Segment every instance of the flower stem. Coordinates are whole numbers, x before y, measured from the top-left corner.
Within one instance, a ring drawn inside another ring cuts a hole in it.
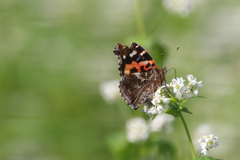
[[[200,153],[198,157],[199,159],[201,157],[202,153]]]
[[[158,20],[154,26],[151,30],[151,31],[148,35],[149,37],[153,35],[154,35],[154,34],[159,28],[159,27],[161,24],[165,19],[166,17],[167,19],[168,12],[164,11],[161,16],[162,17],[158,17]]]
[[[136,18],[136,22],[138,33],[138,35],[143,36],[145,36],[146,33],[145,32],[144,18],[143,13],[142,0],[137,0],[135,10]]]
[[[195,159],[196,159],[195,152],[191,137],[186,123],[182,114],[183,113],[180,113],[182,122],[183,122],[184,127],[187,134],[187,135],[189,142],[190,147],[192,154],[192,158]]]

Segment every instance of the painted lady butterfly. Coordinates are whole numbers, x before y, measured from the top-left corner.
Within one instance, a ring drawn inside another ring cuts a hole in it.
[[[130,47],[122,44],[116,44],[113,52],[118,56],[119,62],[119,67],[120,75],[122,78],[119,86],[121,95],[130,107],[131,106],[134,110],[138,109],[141,104],[145,103],[150,104],[154,94],[158,87],[164,85],[166,82],[165,77],[167,72],[166,68],[159,69],[155,62],[147,51],[138,44],[133,42]]]

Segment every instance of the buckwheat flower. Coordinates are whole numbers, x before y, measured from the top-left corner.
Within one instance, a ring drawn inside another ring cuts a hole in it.
[[[154,106],[155,104],[155,106],[160,104],[165,105],[167,105],[169,102],[169,98],[167,98],[164,96],[163,96],[160,94],[156,92],[154,95],[153,100],[151,101]]]
[[[193,4],[192,0],[163,0],[163,4],[165,8],[171,12],[177,13],[184,17],[187,16],[192,9],[193,8]]]
[[[170,101],[170,99],[165,97],[166,96],[162,94],[162,91],[164,87],[159,87],[157,91],[154,94],[152,102],[151,100],[152,106],[149,106],[145,105],[143,109],[143,111],[147,113],[149,115],[159,114],[163,112],[165,112],[163,111],[169,107],[168,104]]]
[[[116,99],[120,97],[119,94],[119,90],[118,86],[119,84],[118,80],[111,80],[113,81],[109,81],[101,83],[99,87],[100,92],[105,101],[109,103],[112,103],[116,101]]]
[[[195,95],[199,94],[198,93],[198,88],[202,87],[203,85],[202,86],[202,81],[197,82],[197,78],[193,77],[195,76],[189,75],[188,74],[187,78],[189,82],[187,86],[188,90],[189,90],[188,93],[193,93]]]
[[[157,114],[160,114],[164,112],[164,109],[162,105],[150,106],[145,105],[143,108],[143,111],[150,116]]]
[[[202,154],[207,155],[209,149],[214,148],[216,148],[219,144],[218,145],[219,140],[218,142],[218,137],[216,136],[213,135],[215,134],[209,134],[211,135],[202,136],[199,140],[198,142],[200,143],[200,146],[202,150],[201,153],[204,153]]]
[[[184,83],[185,79],[184,81],[182,77],[181,77],[176,79],[174,78],[173,78],[171,83],[170,84],[171,87],[173,87],[173,92],[175,93],[181,90],[184,85]]]
[[[197,83],[196,78],[192,75],[188,75],[186,76],[188,81],[189,81],[189,84],[187,85],[195,85]]]
[[[162,98],[164,98],[159,94],[161,93],[156,92],[154,95],[153,100],[151,101],[153,105],[159,104]]]
[[[191,89],[187,88],[185,88],[183,93],[182,94],[181,100],[182,99],[186,99],[191,98],[196,95],[198,94],[193,93]]]
[[[192,89],[195,95],[199,94],[198,93],[198,88],[201,88],[203,86],[202,81],[197,82],[193,87],[192,85]]]
[[[126,126],[127,136],[127,140],[132,143],[141,142],[139,141],[144,141],[149,137],[148,128],[147,122],[142,118],[138,117],[137,118],[129,119],[131,120],[127,121]]]
[[[202,81],[197,82],[197,78],[196,78],[192,75],[188,75],[186,76],[189,82],[187,86],[192,87],[198,88],[202,87]]]
[[[150,121],[149,124],[149,131],[152,132],[157,132],[162,131],[162,130],[164,127],[167,131],[168,132],[170,133],[172,130],[171,126],[169,125],[173,122],[174,118],[174,117],[168,114],[162,113],[164,114],[160,114],[155,117],[154,120]]]
[[[188,75],[186,76],[188,81],[188,82],[187,86],[182,86],[181,89],[177,90],[176,90],[175,94],[176,98],[180,99],[181,100],[192,98],[194,96],[198,95],[198,88],[202,87],[203,85],[202,86],[202,81],[197,82],[197,78],[196,78],[192,75]],[[174,82],[174,79],[173,80]]]

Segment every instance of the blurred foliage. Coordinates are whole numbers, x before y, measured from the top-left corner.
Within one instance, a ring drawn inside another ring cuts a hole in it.
[[[153,160],[162,159],[169,160],[176,159],[176,149],[171,141],[163,138],[164,136],[158,132],[158,133],[153,134],[150,138],[147,139],[147,141],[135,143],[129,143],[126,139],[126,133],[122,132],[120,132],[109,137],[108,142],[109,146],[109,150],[112,152],[113,158],[113,159],[120,160],[124,159],[139,160],[139,159],[146,160],[144,159]]]
[[[106,104],[98,91],[99,83],[113,79],[120,79],[117,69],[117,60],[112,51],[115,43],[123,43],[129,45],[131,41],[138,42],[148,50],[158,63],[162,64],[160,53],[164,53],[166,60],[176,49],[178,45],[182,47],[167,65],[168,69],[173,67],[177,69],[177,76],[183,76],[190,74],[197,76],[199,80],[203,80],[204,87],[199,93],[208,99],[193,101],[190,106],[193,115],[186,116],[187,122],[193,131],[202,123],[206,123],[211,126],[215,134],[219,136],[220,147],[210,152],[211,156],[227,159],[237,159],[239,155],[238,149],[240,144],[239,127],[239,93],[240,88],[239,81],[239,39],[240,35],[239,26],[239,1],[235,0],[229,2],[221,0],[205,1],[197,0],[192,12],[186,17],[170,13],[164,9],[160,0],[142,1],[142,12],[146,33],[142,37],[137,28],[136,15],[138,9],[135,1],[110,1],[104,0],[98,1],[76,0],[23,0],[19,1],[9,0],[0,0],[0,7],[0,116],[0,159],[8,160],[23,159],[65,160],[72,159],[95,159],[102,160],[114,158],[108,147],[107,138],[120,130],[124,131],[125,122],[115,104]],[[186,137],[181,125],[176,122],[172,138],[176,142],[178,159],[185,158],[189,154],[188,147],[185,143]],[[121,100],[120,105],[128,110],[131,115],[141,114],[141,110],[133,111]],[[175,75],[171,71],[168,75],[168,81]],[[160,148],[165,144],[161,143]]]

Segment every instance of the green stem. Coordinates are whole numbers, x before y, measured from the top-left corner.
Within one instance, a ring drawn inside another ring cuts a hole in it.
[[[200,153],[198,157],[199,159],[201,157],[202,153]]]
[[[135,11],[136,17],[136,24],[138,32],[139,35],[144,37],[146,33],[145,32],[144,18],[143,13],[143,7],[142,0],[137,0],[136,5]]]
[[[168,13],[165,11],[164,11],[162,15],[160,16],[162,17],[159,17],[156,23],[153,28],[152,28],[150,33],[148,34],[149,36],[150,37],[155,34],[155,33],[159,28],[159,27],[163,21],[167,18]]]
[[[125,109],[128,107],[123,107],[118,103],[116,103],[116,104],[121,116],[122,116],[122,119],[126,122],[130,116],[129,112]]]
[[[195,159],[196,159],[195,152],[191,137],[186,123],[183,117],[182,113],[180,113],[182,122],[183,122],[184,127],[187,134],[187,135],[189,142],[190,147],[192,154],[192,158]]]

